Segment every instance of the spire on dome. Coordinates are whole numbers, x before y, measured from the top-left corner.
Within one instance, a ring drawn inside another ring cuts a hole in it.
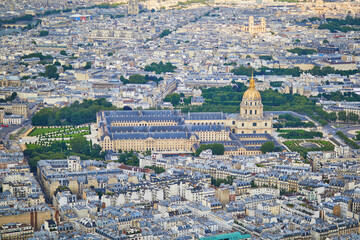
[[[251,76],[249,89],[255,89],[255,81],[253,77],[253,70],[252,72],[252,76]]]

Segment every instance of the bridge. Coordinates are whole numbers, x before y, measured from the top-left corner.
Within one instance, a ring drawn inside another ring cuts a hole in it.
[[[6,28],[14,28],[14,29],[27,27],[29,25],[25,24],[3,24],[2,26]]]

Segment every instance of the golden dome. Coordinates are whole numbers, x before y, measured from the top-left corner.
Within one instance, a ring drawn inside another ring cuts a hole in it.
[[[250,80],[250,85],[248,90],[244,92],[243,99],[241,100],[246,101],[261,100],[261,96],[258,90],[255,89],[255,81],[252,76]]]

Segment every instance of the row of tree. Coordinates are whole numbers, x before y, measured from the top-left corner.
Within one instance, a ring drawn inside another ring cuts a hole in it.
[[[257,70],[249,66],[240,66],[238,67],[233,69],[230,71],[236,75],[245,75],[250,76],[253,74],[254,76],[259,75],[288,75],[296,77],[298,77],[303,73],[309,73],[315,76],[325,76],[329,74],[339,74],[345,76],[353,75],[357,73],[360,73],[360,70],[356,69],[357,70],[336,70],[333,68],[328,66],[324,67],[314,66],[312,69],[308,70],[302,70],[298,67],[290,68],[274,68],[262,67]]]
[[[317,51],[313,49],[305,49],[299,48],[296,48],[287,50],[289,52],[298,54],[299,56],[304,55],[310,55],[316,53],[317,53]]]
[[[154,62],[149,65],[146,65],[144,69],[145,71],[154,72],[157,74],[159,74],[169,72],[174,72],[174,71],[177,67],[173,65],[169,62],[168,61],[165,65],[162,61],[158,63],[156,63]]]
[[[358,122],[359,120],[359,115],[351,112],[347,113],[345,111],[341,111],[337,113],[337,116],[335,120],[337,119],[338,120],[344,122]],[[330,113],[333,115],[335,114],[336,116],[336,113],[332,112],[334,113]]]
[[[163,77],[159,77],[146,75],[145,76],[138,74],[133,74],[135,75],[131,75],[127,80],[124,76],[120,76],[120,79],[124,85],[129,84],[145,84],[149,82],[149,81],[153,81],[157,83],[163,80]]]
[[[85,100],[81,103],[76,101],[68,107],[60,108],[43,108],[32,117],[32,125],[37,126],[52,126],[79,125],[96,121],[96,113],[102,110],[115,110],[116,108],[112,106],[112,104],[108,102],[103,98],[95,100]]]
[[[343,93],[339,91],[335,91],[337,92],[323,93],[319,93],[318,97],[321,98],[331,101],[345,101],[349,102],[356,101],[360,101],[360,95],[359,95],[354,92],[345,92]]]
[[[278,135],[280,136],[287,139],[314,139],[312,138],[317,137],[322,138],[323,137],[323,133],[321,132],[309,131],[311,132],[306,131],[292,130],[289,131],[285,133],[281,134]]]
[[[359,149],[360,147],[359,145],[352,140],[347,137],[343,132],[339,131],[337,131],[336,134],[337,135],[341,138],[342,138],[345,143],[354,149]]]

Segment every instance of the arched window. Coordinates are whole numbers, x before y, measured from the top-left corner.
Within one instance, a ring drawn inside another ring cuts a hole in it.
[[[254,129],[253,134],[256,134],[256,131]]]
[[[255,110],[255,116],[257,114],[257,110]]]

